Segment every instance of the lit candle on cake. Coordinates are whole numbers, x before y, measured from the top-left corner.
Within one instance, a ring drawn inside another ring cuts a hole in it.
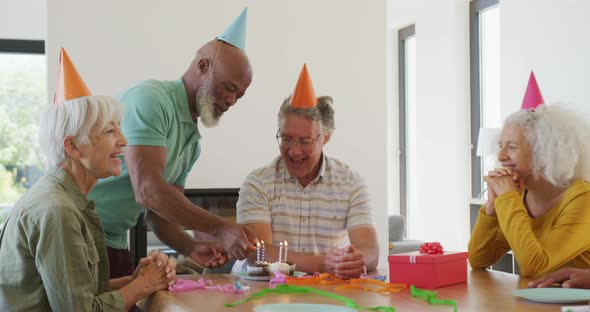
[[[279,264],[282,260],[283,248],[283,242],[280,242],[279,255],[278,260]]]
[[[261,261],[264,262],[265,262],[265,245],[264,241],[261,241],[262,250],[261,253]]]
[[[288,244],[286,240],[284,242],[284,262],[287,263],[287,258],[288,248]]]
[[[257,254],[256,263],[259,263],[260,261],[260,242],[257,242],[256,247],[257,245],[256,252],[257,250]]]

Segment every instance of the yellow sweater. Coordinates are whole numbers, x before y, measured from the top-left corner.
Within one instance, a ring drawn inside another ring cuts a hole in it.
[[[482,206],[469,243],[469,259],[471,266],[475,269],[482,269],[495,263],[511,249],[524,277],[537,277],[556,270],[562,267],[590,268],[590,183],[582,180],[576,180],[567,190],[559,204],[544,215],[534,220],[529,216],[524,204],[524,192],[518,193],[514,191],[503,194],[495,199],[496,217],[486,215]]]

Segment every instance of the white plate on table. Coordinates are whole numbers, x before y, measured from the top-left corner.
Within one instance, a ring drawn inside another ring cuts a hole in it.
[[[527,289],[520,289],[513,292],[514,295],[532,301],[543,303],[587,303],[590,299],[590,290],[586,289],[566,288],[529,288]]]
[[[249,276],[246,272],[236,273],[235,272],[231,275],[237,276],[243,279],[249,280],[260,281],[270,281],[275,276]],[[308,273],[297,271],[295,271],[293,276],[296,277],[302,276],[306,276],[307,274]]]
[[[335,305],[323,304],[296,303],[295,303],[291,303],[287,304],[265,304],[254,307],[256,312],[300,312],[302,311],[307,312],[357,312],[357,310],[348,307]]]

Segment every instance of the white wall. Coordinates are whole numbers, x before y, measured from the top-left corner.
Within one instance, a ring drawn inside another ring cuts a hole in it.
[[[336,131],[326,149],[327,153],[347,162],[364,176],[371,190],[382,254],[380,265],[386,267],[387,211],[387,146],[385,16],[385,1],[340,1],[336,0],[268,1],[192,1],[188,0],[147,2],[138,0],[122,1],[97,1],[51,0],[48,9],[48,50],[50,90],[54,85],[59,46],[65,47],[90,88],[95,94],[115,94],[135,82],[147,78],[176,79],[185,71],[198,47],[220,33],[240,12],[244,5],[249,6],[246,48],[254,68],[254,80],[245,97],[225,115],[219,128],[203,129],[203,152],[189,178],[188,187],[200,188],[223,187],[240,187],[244,177],[253,169],[271,161],[278,153],[275,139],[277,110],[281,102],[292,91],[303,62],[307,62],[318,95],[332,95],[335,101]]]
[[[395,89],[388,94],[393,120],[390,124],[394,145],[389,151],[392,162],[389,184],[396,192],[389,201],[398,208],[394,211],[399,211],[399,169],[397,151],[397,117],[398,98],[397,87],[397,31],[409,25],[415,24],[417,61],[416,83],[417,157],[416,161],[418,169],[414,177],[417,183],[418,197],[416,205],[409,208],[408,237],[428,241],[440,241],[447,250],[466,250],[469,234],[469,199],[470,195],[469,166],[469,100],[468,0],[424,1],[399,0],[389,0],[388,5],[388,46],[391,58],[389,66],[395,74],[389,77]]]
[[[547,103],[563,102],[582,113],[586,119],[590,121],[590,97],[588,91],[590,76],[590,42],[589,38],[590,24],[587,14],[590,10],[590,1],[568,0],[557,1],[547,0],[520,0],[518,1],[501,1],[501,95],[503,116],[507,115],[520,107],[524,94],[530,71],[534,70],[542,95]]]
[[[46,0],[5,0],[0,2],[0,39],[18,39],[41,40],[46,39],[47,19],[47,4]]]

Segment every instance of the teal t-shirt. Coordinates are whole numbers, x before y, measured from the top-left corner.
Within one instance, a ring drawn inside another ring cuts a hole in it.
[[[128,89],[120,97],[120,101],[125,105],[125,116],[121,123],[121,129],[128,141],[128,145],[158,146],[166,148],[166,165],[162,176],[168,183],[184,186],[186,177],[200,154],[199,134],[197,122],[192,120],[185,88],[183,83],[180,79],[175,81],[162,81],[150,80],[144,81]],[[119,249],[126,249],[128,245],[128,230],[135,225],[140,214],[144,211],[144,207],[136,203],[133,190],[124,158],[121,176],[101,179],[87,196],[96,202],[96,209],[103,226],[107,242],[107,246]]]

